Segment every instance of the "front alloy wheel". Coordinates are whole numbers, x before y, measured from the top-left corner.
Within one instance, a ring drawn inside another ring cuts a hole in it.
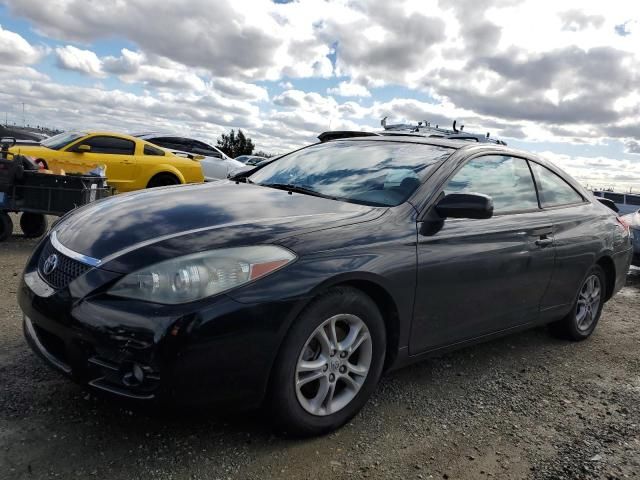
[[[382,373],[386,349],[386,330],[381,314],[373,300],[361,291],[351,287],[341,286],[332,288],[314,299],[302,312],[294,322],[284,341],[274,367],[271,379],[269,399],[273,419],[280,429],[290,434],[303,436],[323,434],[340,427],[358,413],[373,392]]]
[[[330,415],[342,409],[353,400],[366,380],[370,368],[372,356],[372,341],[366,324],[357,316],[349,314],[339,314],[328,319],[313,332],[305,344],[299,357],[296,369],[296,394],[301,406],[309,413],[320,416]]]

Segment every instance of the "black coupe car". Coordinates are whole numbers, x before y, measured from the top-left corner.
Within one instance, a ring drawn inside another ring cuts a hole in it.
[[[431,138],[385,136],[331,140],[306,147],[256,169],[245,178],[195,186],[167,187],[121,195],[83,207],[61,219],[36,248],[25,269],[19,295],[27,341],[50,364],[84,384],[120,396],[143,400],[161,399],[247,407],[266,406],[281,429],[298,434],[319,434],[341,426],[361,410],[384,372],[435,353],[543,324],[569,339],[583,340],[595,330],[604,304],[623,286],[631,257],[630,228],[564,172],[536,156],[500,145]]]

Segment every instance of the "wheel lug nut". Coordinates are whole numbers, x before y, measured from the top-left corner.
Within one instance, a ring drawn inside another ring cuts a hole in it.
[[[330,352],[330,355],[331,357],[335,356],[336,352],[336,351],[332,349]]]
[[[343,374],[346,372],[346,365],[345,367],[344,365],[340,367],[339,372]]]
[[[347,352],[346,351],[342,351],[340,354],[341,359],[342,358],[345,358],[347,356]]]
[[[335,376],[332,372],[332,374],[330,374],[329,378],[330,382],[334,382],[335,380]]]
[[[328,369],[328,364],[325,364],[323,368],[323,370],[325,373]]]

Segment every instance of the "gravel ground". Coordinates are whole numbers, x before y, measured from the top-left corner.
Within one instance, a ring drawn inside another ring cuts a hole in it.
[[[93,395],[48,369],[27,347],[21,334],[21,315],[15,299],[20,272],[35,242],[17,235],[0,246],[0,417],[0,479],[72,478],[145,479],[388,478],[462,478],[605,479],[640,478],[640,275],[630,275],[626,288],[606,305],[599,327],[590,341],[572,344],[552,338],[543,328],[455,352],[387,375],[362,413],[343,429],[326,437],[302,441],[273,436],[259,412],[219,416],[212,412],[149,412]]]

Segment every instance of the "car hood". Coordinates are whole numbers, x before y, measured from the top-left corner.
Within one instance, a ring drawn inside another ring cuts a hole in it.
[[[103,268],[119,271],[129,270],[136,265],[215,248],[275,242],[294,234],[370,220],[381,215],[384,209],[359,205],[249,184],[223,181],[201,185],[166,187],[120,195],[83,207],[61,220],[54,228],[57,240],[65,247],[75,252],[101,261]]]
[[[52,154],[57,151],[46,147],[39,145],[34,145],[26,144],[28,145],[20,144],[16,144],[8,150],[13,153],[36,157],[41,156],[47,156]]]

